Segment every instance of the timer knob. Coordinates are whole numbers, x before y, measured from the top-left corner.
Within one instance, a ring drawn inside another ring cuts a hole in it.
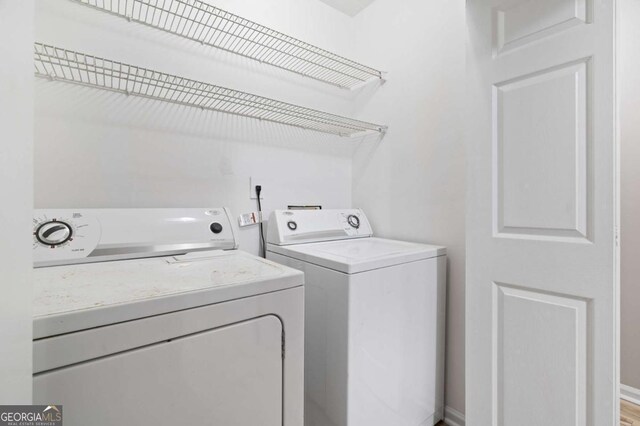
[[[347,218],[348,224],[352,227],[356,229],[358,229],[360,226],[360,220],[358,216],[354,215],[349,215]]]
[[[53,220],[54,221],[48,221],[40,225],[37,229],[35,234],[38,241],[44,245],[53,246],[57,246],[63,244],[71,239],[72,235],[72,228],[67,223]]]

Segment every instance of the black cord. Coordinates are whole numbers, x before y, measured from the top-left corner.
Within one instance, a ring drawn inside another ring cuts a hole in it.
[[[261,199],[260,197],[261,193],[261,186],[257,184],[255,188],[256,192],[259,216],[260,223],[259,221],[260,243],[260,255],[264,258],[266,258],[266,248],[263,230],[262,214]]]

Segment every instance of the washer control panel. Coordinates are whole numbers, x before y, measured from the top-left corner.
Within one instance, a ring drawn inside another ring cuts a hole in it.
[[[225,208],[191,208],[189,209],[55,209],[35,210],[33,221],[33,245],[34,267],[47,266],[179,254],[196,251],[218,249],[237,249],[237,233],[229,211]]]
[[[276,210],[271,213],[268,225],[268,234],[267,239],[270,244],[284,245],[367,237],[372,236],[372,229],[363,211],[359,209],[347,209],[343,210]]]

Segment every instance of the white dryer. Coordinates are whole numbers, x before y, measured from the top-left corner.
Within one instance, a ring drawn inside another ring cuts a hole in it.
[[[303,420],[303,276],[300,272],[238,250],[233,218],[225,208],[171,209],[36,210],[34,220],[34,331],[33,354],[34,360],[33,403],[63,405],[65,426],[161,425],[302,426]]]
[[[422,426],[433,425],[443,418],[446,251],[441,247],[375,238],[363,210],[319,210],[315,211],[273,211],[268,224],[268,259],[304,271],[305,277],[305,426]]]

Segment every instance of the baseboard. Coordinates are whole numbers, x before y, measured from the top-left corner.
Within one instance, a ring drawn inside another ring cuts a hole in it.
[[[446,425],[451,426],[465,426],[465,418],[464,414],[450,407],[445,407],[445,421]],[[621,384],[620,387],[620,394],[621,398],[637,405],[640,405],[640,389],[633,388],[633,387]]]
[[[450,407],[445,407],[445,421],[446,425],[451,426],[465,426],[465,418],[464,414]]]
[[[640,406],[640,390],[627,385],[621,384],[620,387],[620,397],[625,400],[629,402],[633,403]]]

